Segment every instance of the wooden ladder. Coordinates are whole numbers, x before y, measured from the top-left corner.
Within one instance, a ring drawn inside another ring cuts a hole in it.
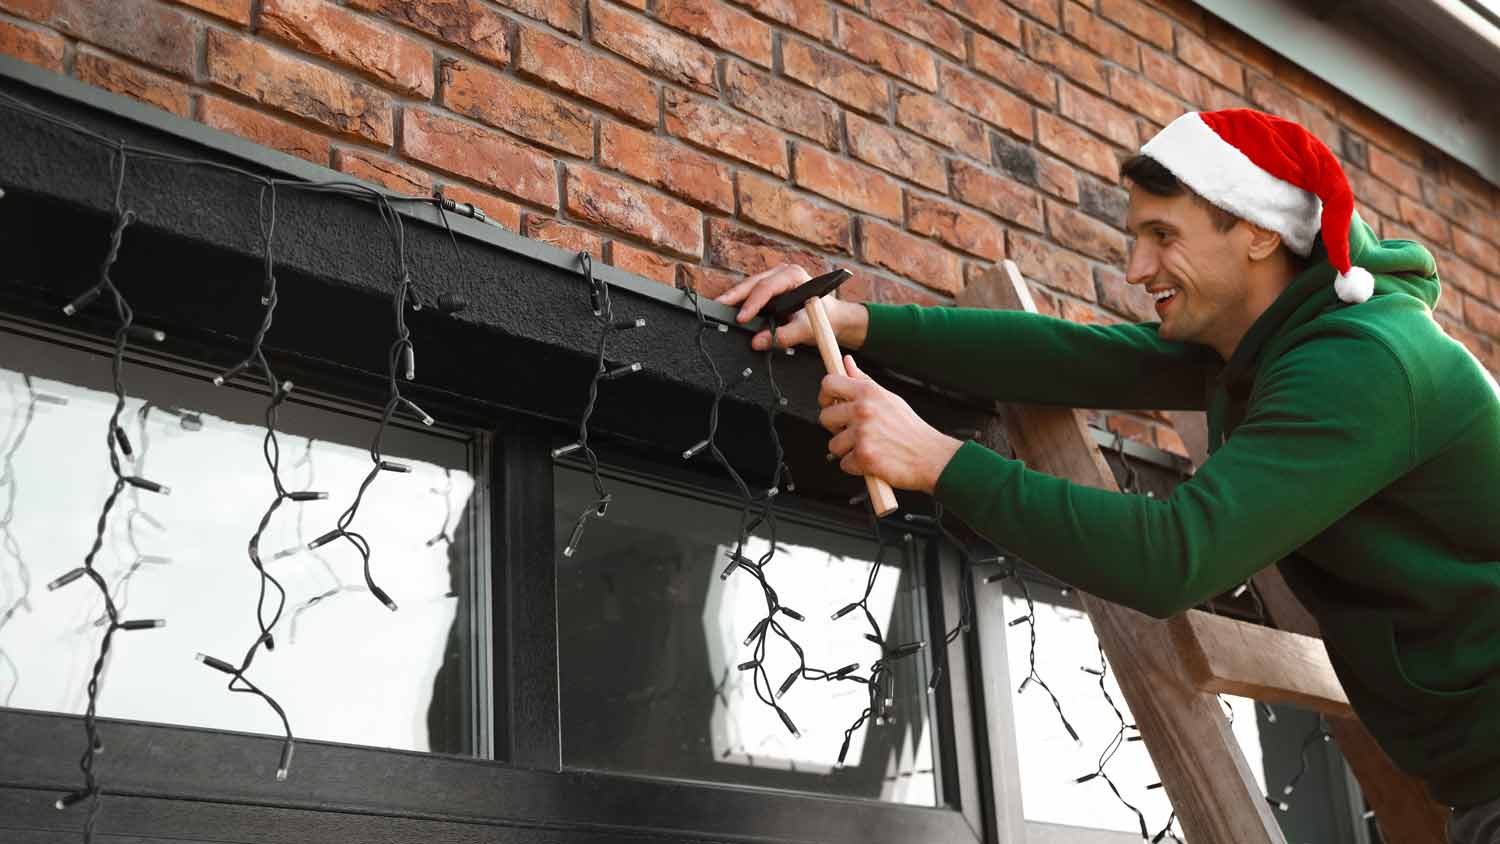
[[[1294,597],[1273,565],[1254,578],[1275,629],[1214,616],[1193,610],[1163,621],[1080,592],[1082,601],[1190,844],[1286,844],[1280,827],[1236,743],[1215,693],[1231,693],[1270,703],[1290,703],[1328,715],[1329,728],[1373,808],[1384,840],[1393,844],[1444,844],[1447,811],[1430,800],[1420,782],[1398,770],[1355,716],[1328,659],[1314,620]],[[1114,477],[1086,427],[1082,413],[1068,408],[1018,404],[997,406],[996,423],[1019,458],[1030,468],[1092,487],[1117,491]],[[960,306],[1037,311],[1029,289],[1014,262],[1006,260],[972,280],[958,300]]]

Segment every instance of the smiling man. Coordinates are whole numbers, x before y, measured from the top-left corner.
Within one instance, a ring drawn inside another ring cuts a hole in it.
[[[1424,780],[1436,800],[1457,808],[1448,833],[1455,844],[1500,844],[1500,388],[1469,353],[1432,320],[1440,286],[1432,255],[1411,241],[1379,241],[1354,212],[1348,181],[1328,148],[1300,126],[1259,112],[1241,109],[1183,115],[1152,139],[1122,168],[1131,188],[1127,225],[1134,237],[1126,280],[1153,293],[1160,322],[1091,327],[1021,312],[827,302],[840,343],[927,380],[1002,400],[1101,408],[1207,410],[1211,457],[1165,500],[1105,492],[1032,471],[972,441],[962,443],[935,430],[846,359],[851,375],[826,377],[820,397],[832,452],[849,474],[876,474],[896,487],[929,493],[978,531],[1067,582],[1109,600],[1164,618],[1202,602],[1278,562],[1286,580],[1318,620],[1332,661],[1353,705],[1373,735],[1401,767]],[[720,297],[748,320],[773,295],[807,280],[806,269],[785,265],[753,277]],[[809,343],[812,335],[802,317],[778,331],[778,344]],[[771,340],[763,331],[751,342],[763,350]]]

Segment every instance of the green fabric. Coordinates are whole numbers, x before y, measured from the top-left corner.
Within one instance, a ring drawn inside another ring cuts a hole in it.
[[[1227,364],[1207,347],[1160,340],[1154,323],[1098,327],[1017,312],[872,305],[865,352],[913,374],[1001,400],[1112,408],[1196,408],[1209,410],[1212,457],[1165,500],[1101,491],[1039,473],[971,441],[963,445],[938,479],[936,498],[982,534],[1078,588],[1162,618],[1199,604],[1279,560],[1287,582],[1319,620],[1331,660],[1356,710],[1394,761],[1426,781],[1436,800],[1462,808],[1500,796],[1500,389],[1474,358],[1431,319],[1440,288],[1433,258],[1411,241],[1378,241],[1358,218],[1350,235],[1353,260],[1376,275],[1376,295],[1358,306],[1339,302],[1321,243],[1313,262],[1254,324]]]

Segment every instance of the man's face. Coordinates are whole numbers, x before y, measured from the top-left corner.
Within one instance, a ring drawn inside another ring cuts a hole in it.
[[[1135,236],[1126,274],[1127,283],[1144,285],[1156,300],[1155,308],[1161,323],[1158,333],[1163,339],[1195,342],[1218,347],[1231,331],[1240,330],[1247,304],[1246,274],[1249,269],[1242,222],[1223,233],[1215,227],[1213,215],[1194,196],[1158,197],[1134,186],[1131,191],[1126,227]]]

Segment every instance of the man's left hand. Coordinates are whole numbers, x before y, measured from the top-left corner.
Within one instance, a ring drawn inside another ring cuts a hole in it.
[[[840,460],[840,469],[852,475],[873,475],[900,489],[913,490],[931,494],[942,471],[962,443],[934,429],[920,418],[903,399],[876,383],[858,368],[851,356],[844,357],[847,376],[828,375],[823,379],[819,397],[821,407],[820,423],[835,435],[829,442],[829,452]]]

